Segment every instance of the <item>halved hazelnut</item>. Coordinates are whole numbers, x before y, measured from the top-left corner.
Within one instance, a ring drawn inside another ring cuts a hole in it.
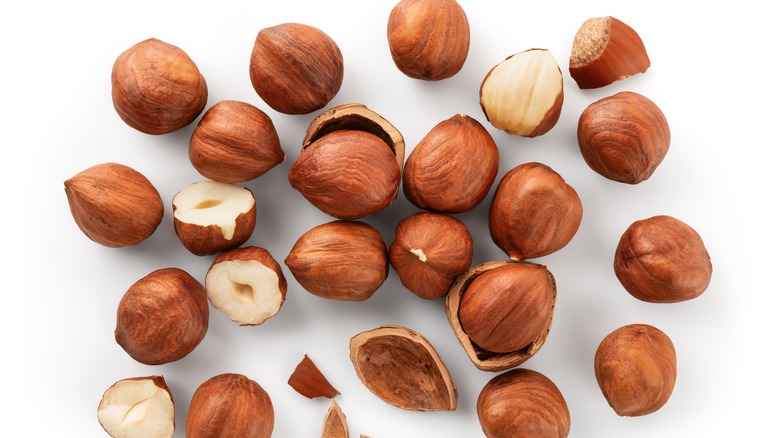
[[[511,56],[491,69],[484,79],[480,89],[480,103],[487,118],[492,125],[510,134],[526,137],[533,137],[545,134],[556,124],[560,116],[563,102],[563,83],[561,71],[553,55],[547,49],[531,49]]]
[[[350,358],[361,382],[374,394],[387,403],[402,409],[421,411],[451,411],[457,408],[457,388],[447,368],[432,345],[421,335],[405,327],[395,326],[385,326],[360,333],[350,340]]]
[[[162,376],[151,376],[125,379],[118,381],[106,390],[98,406],[97,417],[100,424],[109,435],[115,438],[170,438],[174,436],[175,424],[175,413],[173,397]]]
[[[347,438],[349,437],[347,424],[345,415],[334,399],[326,414],[323,425],[322,438]]]
[[[280,266],[266,249],[254,246],[228,250],[217,256],[206,274],[205,285],[209,300],[213,306],[223,312],[232,320],[245,325],[259,325],[276,315],[282,306],[286,297],[287,283]]]
[[[554,278],[545,266],[527,262],[510,261],[489,261],[474,267],[459,277],[449,291],[446,301],[446,311],[449,322],[456,336],[469,357],[477,368],[488,371],[500,371],[519,365],[532,357],[542,346],[546,340],[551,326],[557,291]]]
[[[290,376],[287,383],[297,392],[310,399],[320,397],[333,398],[341,394],[329,382],[308,356],[304,354],[304,357]]]
[[[173,197],[174,228],[177,235],[184,246],[195,255],[208,255],[240,246],[250,238],[254,230],[256,219],[256,207],[254,195],[249,189],[235,185],[207,180],[191,184],[180,191]]]

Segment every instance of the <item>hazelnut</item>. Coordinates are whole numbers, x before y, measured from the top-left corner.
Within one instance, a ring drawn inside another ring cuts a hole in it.
[[[493,126],[510,134],[526,137],[534,137],[545,134],[558,122],[563,102],[563,83],[561,71],[553,55],[547,49],[531,49],[509,57],[491,69],[483,80],[480,90],[480,104],[488,120]]]
[[[473,254],[473,243],[472,238],[466,226],[456,218],[446,215],[422,211],[400,221],[396,227],[395,238],[389,249],[389,260],[404,286],[421,298],[430,300],[444,297],[457,277],[470,268]]]
[[[360,333],[350,340],[350,358],[361,382],[374,394],[387,403],[402,409],[418,411],[454,411],[457,405],[457,388],[447,368],[432,345],[421,335],[405,327],[395,326],[383,326],[378,328]]]
[[[287,383],[297,392],[310,399],[320,397],[333,398],[341,394],[329,382],[308,356],[304,354],[304,357],[290,376]]]
[[[118,56],[113,66],[111,77],[113,105],[121,119],[131,127],[145,133],[157,135],[173,132],[188,125],[195,120],[205,107],[208,95],[206,82],[193,61],[184,51],[173,45],[152,38],[138,43]]]
[[[573,43],[570,58],[569,72],[578,85],[582,89],[600,88],[633,75],[645,72],[650,66],[650,61],[642,41],[636,31],[621,21],[613,17],[608,16],[588,19],[582,25],[576,34]]]
[[[212,437],[229,438],[271,438],[274,424],[274,411],[271,399],[265,390],[256,382],[240,374],[227,373],[214,376],[200,385],[193,395],[186,418],[185,433],[188,438],[208,438]]]
[[[363,222],[339,220],[317,226],[306,232],[297,240],[286,259],[285,263],[299,284],[312,294],[329,299],[353,301],[362,301],[370,298],[386,279],[389,268],[385,243],[381,234],[371,226]]]
[[[213,307],[221,311],[231,319],[244,325],[259,325],[276,315],[282,306],[286,297],[287,283],[280,266],[267,250],[254,246],[226,250],[218,255],[207,272],[205,282],[207,295]]]
[[[134,283],[125,293],[118,305],[115,335],[116,342],[134,359],[144,364],[151,365],[165,364],[183,358],[197,347],[205,336],[208,328],[209,314],[208,302],[205,288],[187,272],[177,268],[164,268],[151,273]]]
[[[475,266],[458,278],[448,293],[446,301],[446,311],[449,322],[463,348],[477,368],[488,371],[498,371],[514,367],[526,361],[540,349],[546,340],[551,325],[557,292],[554,278],[545,266],[528,262],[508,261],[492,261]]]
[[[120,247],[138,244],[153,234],[161,222],[164,213],[162,200],[158,191],[146,177],[137,171],[127,166],[114,163],[104,163],[89,168],[77,174],[64,182],[65,191],[72,216],[81,231],[92,240],[107,247]]]
[[[463,67],[468,54],[470,43],[470,31],[467,17],[461,6],[454,0],[401,0],[391,11],[387,27],[387,36],[392,58],[399,70],[411,78],[427,80],[442,80],[453,76]]]
[[[245,102],[226,100],[219,102],[207,110],[192,134],[189,146],[189,158],[196,170],[205,177],[212,180],[225,183],[245,182],[259,177],[284,160],[285,155],[280,145],[280,141],[272,121],[263,111]]]
[[[327,412],[323,425],[322,438],[349,438],[348,429],[345,416],[339,405],[333,400],[330,407]]]
[[[338,92],[342,83],[344,70],[342,54],[336,43],[324,32],[309,25],[294,23],[285,23],[260,30],[256,37],[250,60],[250,78],[255,91],[270,107],[279,112],[287,114],[306,114],[322,108],[330,102]]]
[[[570,429],[570,415],[566,401],[557,386],[547,376],[529,369],[515,369],[492,378],[482,389],[477,400],[477,412],[480,424],[487,438],[544,437],[564,438],[568,436]]]
[[[614,262],[614,270],[620,282],[631,295],[643,301],[655,303],[672,303],[690,300],[700,296],[708,287],[713,272],[710,257],[699,234],[692,228],[678,219],[668,216],[655,216],[632,223],[621,237],[616,250]]]
[[[595,373],[597,382],[605,398],[619,416],[640,416],[650,414],[661,408],[671,396],[676,378],[676,354],[672,342],[666,334],[653,326],[642,324],[633,324],[619,328],[605,337],[600,344],[595,355]]]
[[[566,246],[577,232],[582,218],[582,204],[575,190],[565,182],[559,174],[549,167],[540,163],[526,163],[513,168],[502,178],[495,192],[489,211],[489,229],[492,239],[498,247],[513,259],[518,260],[541,257],[552,253]]]
[[[175,416],[174,401],[171,393],[162,376],[129,378],[118,381],[105,391],[99,404],[97,415],[99,423],[110,436],[117,438],[173,438],[175,428]]]
[[[584,110],[579,119],[577,133],[580,150],[585,161],[591,169],[610,180],[630,184],[637,184],[648,179],[663,160],[670,146],[671,139],[668,123],[662,111],[649,99],[639,94],[631,92],[621,92],[592,103]]]
[[[499,152],[494,140],[484,127],[476,120],[466,115],[458,114],[436,125],[417,145],[412,151],[405,164],[403,175],[403,188],[405,195],[410,202],[421,209],[447,213],[460,213],[473,209],[483,200],[489,191],[498,173]]]
[[[208,255],[240,246],[252,236],[256,221],[256,209],[255,198],[249,189],[235,185],[206,180],[191,184],[180,191],[173,198],[174,229],[182,244],[195,255]]]

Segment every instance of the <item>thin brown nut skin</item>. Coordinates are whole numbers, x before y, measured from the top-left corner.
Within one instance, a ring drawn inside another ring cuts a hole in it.
[[[322,438],[349,438],[348,427],[347,428],[346,418],[342,410],[335,400],[333,400],[325,418],[323,425]]]
[[[320,397],[333,398],[341,394],[333,387],[308,356],[304,354],[304,357],[294,370],[290,376],[287,383],[295,390],[302,395],[310,399]]]
[[[460,71],[467,58],[470,45],[470,30],[467,17],[461,6],[454,0],[401,0],[392,10],[388,19],[387,36],[392,58],[398,69],[410,78],[434,81],[442,80],[453,76]]]
[[[655,412],[665,405],[673,391],[677,374],[676,353],[673,343],[665,333],[655,327],[644,324],[632,324],[617,329],[603,339],[596,352],[594,362],[596,380],[605,398],[619,416],[643,416]]]
[[[156,135],[173,132],[192,123],[203,110],[207,102],[208,92],[206,82],[191,58],[180,48],[151,37],[137,44],[119,55],[113,66],[111,77],[113,105],[121,119],[130,126],[144,133]]]
[[[271,107],[277,111],[286,114],[306,114],[322,108],[333,99],[340,89],[343,79],[344,67],[342,54],[338,46],[329,36],[319,29],[308,25],[296,23],[285,23],[263,29],[257,33],[251,56],[249,73],[252,85],[259,96]]]
[[[541,373],[528,369],[514,369],[492,378],[484,387],[478,396],[477,405],[477,412],[480,424],[487,438],[515,438],[519,437],[564,438],[568,436],[570,429],[570,414],[566,402],[557,386],[548,378]]]
[[[700,235],[691,227],[678,219],[669,216],[661,215],[637,221],[631,224],[621,237],[616,250],[614,261],[614,271],[620,282],[631,295],[640,300],[653,303],[673,303],[691,300],[700,296],[708,288],[712,274],[712,265],[710,257]]]

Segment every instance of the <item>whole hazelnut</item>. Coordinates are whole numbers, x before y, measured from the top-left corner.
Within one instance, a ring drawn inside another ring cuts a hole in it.
[[[490,70],[483,80],[479,93],[481,106],[488,120],[493,126],[510,134],[526,137],[535,137],[544,134],[553,128],[559,119],[563,103],[563,82],[561,70],[552,54],[547,49],[531,49],[526,51],[510,56]]]
[[[65,191],[72,216],[81,231],[92,240],[107,247],[120,247],[138,244],[153,234],[161,222],[164,214],[162,200],[158,191],[146,177],[137,171],[127,166],[115,163],[104,163],[89,168],[77,174],[64,182]]]
[[[622,92],[599,100],[586,107],[579,119],[577,133],[580,150],[585,161],[595,172],[611,180],[629,184],[637,184],[648,179],[665,157],[671,142],[670,131],[666,118],[658,106],[648,98],[634,92]]]
[[[241,374],[227,373],[212,377],[198,387],[193,396],[186,416],[185,433],[188,438],[243,438],[247,437],[260,438],[271,438],[274,425],[274,408],[268,393],[256,382]]]
[[[389,262],[398,274],[402,284],[419,297],[430,300],[444,297],[457,277],[470,268],[473,254],[473,240],[466,226],[459,220],[451,216],[427,212],[421,212],[406,218],[399,222],[396,228],[394,241],[389,248]]]
[[[329,299],[353,301],[361,301],[370,298],[386,279],[389,268],[386,251],[386,246],[381,234],[371,226],[363,222],[339,220],[316,226],[302,235],[296,242],[284,262],[301,286],[312,294]]]
[[[442,80],[453,76],[463,67],[468,54],[470,43],[470,31],[467,17],[461,6],[454,0],[401,0],[393,9],[390,14],[387,27],[388,42],[393,60],[400,71],[411,78],[427,80]]]
[[[637,221],[631,224],[621,237],[615,253],[614,268],[617,278],[630,294],[643,301],[657,303],[674,303],[693,299],[701,295],[708,287],[713,272],[710,257],[699,234],[692,228],[680,220],[669,216],[661,215]]]
[[[138,43],[118,56],[113,66],[111,77],[113,104],[121,119],[131,127],[148,134],[163,134],[175,131],[188,125],[195,120],[205,107],[208,95],[206,82],[193,61],[182,49],[153,38]]]
[[[341,87],[344,70],[342,54],[336,43],[324,32],[309,25],[294,23],[285,23],[260,30],[256,37],[250,60],[250,79],[255,90],[262,99],[275,110],[287,114],[306,114],[322,108],[333,99]]]
[[[661,408],[671,396],[676,379],[676,354],[672,342],[666,334],[653,326],[642,324],[633,324],[619,328],[605,337],[600,344],[595,355],[595,373],[598,385],[609,404],[619,416],[640,416],[650,414]]]
[[[171,393],[162,376],[149,376],[123,379],[115,383],[105,391],[99,404],[97,415],[99,423],[110,436],[117,438],[173,438],[175,429],[175,416],[174,401]]]
[[[482,201],[489,191],[498,173],[499,152],[494,140],[484,127],[476,120],[466,115],[458,114],[436,125],[414,148],[405,163],[403,175],[403,188],[406,198],[419,208],[444,213],[461,213],[472,209]]]
[[[495,192],[489,211],[489,232],[495,244],[513,259],[518,260],[540,257],[550,254],[566,246],[577,232],[582,218],[582,205],[579,197],[574,189],[566,183],[560,175],[548,166],[540,163],[526,163],[513,168],[502,178]]]
[[[259,177],[284,160],[285,155],[272,120],[261,110],[245,102],[225,100],[219,102],[207,110],[193,132],[189,146],[189,157],[192,164],[201,175],[214,181],[226,183],[234,183],[248,181]]]
[[[118,305],[115,335],[116,342],[134,359],[144,364],[151,365],[165,364],[183,358],[197,347],[205,336],[208,328],[209,310],[205,288],[187,272],[177,268],[164,268],[151,273],[134,283],[125,293]]]
[[[566,401],[557,386],[545,375],[529,369],[514,369],[492,378],[482,389],[477,400],[477,412],[480,425],[487,438],[507,438],[526,437],[563,438],[568,436],[570,429],[570,415]]]

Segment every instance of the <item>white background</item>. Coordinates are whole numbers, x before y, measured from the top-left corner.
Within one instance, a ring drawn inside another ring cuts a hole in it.
[[[543,372],[559,386],[571,411],[572,437],[768,436],[776,427],[778,381],[773,360],[778,341],[777,231],[776,222],[778,140],[777,23],[757,2],[714,3],[593,1],[563,6],[555,2],[461,1],[471,24],[471,51],[461,73],[437,84],[408,79],[395,68],[386,43],[386,21],[395,1],[218,2],[146,1],[122,2],[13,2],[0,12],[2,164],[3,289],[0,322],[3,356],[3,436],[105,436],[95,416],[102,391],[121,378],[158,374],[165,376],[176,402],[177,436],[181,438],[190,397],[200,383],[221,372],[240,372],[256,380],[269,392],[276,410],[274,437],[318,437],[329,400],[307,400],[287,386],[287,378],[305,353],[309,355],[338,390],[352,436],[367,434],[373,438],[482,436],[475,410],[477,394],[494,373],[479,371],[469,361],[446,321],[442,301],[422,301],[402,287],[394,271],[372,299],[361,303],[327,301],[303,290],[284,266],[289,285],[288,298],[277,317],[258,327],[240,327],[212,307],[209,332],[195,352],[175,363],[150,367],[135,362],[113,340],[116,306],[126,288],[149,272],[169,265],[185,269],[202,281],[212,258],[188,254],[173,233],[170,200],[179,189],[201,178],[188,162],[188,143],[194,124],[170,135],[150,136],[132,130],[117,117],[110,99],[110,71],[118,54],[150,36],[180,46],[193,58],[209,84],[208,107],[223,99],[245,100],[266,111],[275,123],[288,159],[264,176],[247,184],[258,199],[258,224],[249,243],[267,248],[281,263],[298,237],[312,227],[332,219],[308,204],[287,182],[287,173],[298,153],[303,134],[314,114],[290,117],[271,110],[252,90],[247,65],[257,31],[287,21],[318,26],[339,44],[345,60],[344,86],[329,106],[359,101],[383,115],[405,135],[408,153],[436,123],[462,112],[484,123],[501,150],[499,177],[521,162],[542,161],[557,171],[580,193],[585,218],[569,246],[537,261],[546,264],[558,280],[558,300],[551,334],[541,351],[522,366]],[[641,303],[624,291],[612,272],[612,257],[619,237],[631,221],[665,213],[685,221],[701,234],[713,260],[714,274],[708,291],[693,301],[669,305]],[[349,337],[384,324],[402,324],[425,335],[438,350],[457,382],[460,398],[455,412],[421,413],[400,410],[379,400],[358,381],[348,357]],[[576,145],[576,122],[582,110],[594,100],[625,90],[640,92],[655,101],[668,117],[672,135],[671,151],[651,179],[634,187],[609,181],[587,168]],[[87,167],[109,161],[126,164],[145,174],[159,190],[166,204],[164,221],[151,238],[136,247],[112,249],[97,245],[81,234],[70,216],[62,182]],[[658,413],[638,418],[620,418],[608,407],[595,382],[592,361],[597,345],[608,332],[629,323],[651,323],[668,333],[677,348],[678,378],[671,400]],[[564,72],[565,99],[561,119],[551,132],[534,140],[505,135],[488,124],[478,105],[478,88],[487,70],[507,56],[532,47],[550,48]],[[648,72],[598,90],[580,91],[568,73],[568,57],[575,32],[587,17],[613,15],[637,29],[653,62]],[[475,237],[475,263],[504,258],[488,236],[487,209],[495,187],[474,211],[458,215]],[[417,210],[401,195],[396,205],[364,220],[379,229],[390,245],[396,223]]]

